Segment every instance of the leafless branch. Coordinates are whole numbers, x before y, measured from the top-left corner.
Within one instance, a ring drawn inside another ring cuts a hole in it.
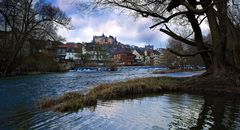
[[[164,19],[164,21],[162,21],[151,26],[150,29],[155,28],[155,27],[160,25],[161,24],[169,22],[171,19],[179,15],[185,14],[189,11],[185,11],[183,12],[179,12],[172,15],[167,18]]]
[[[195,42],[189,40],[178,35],[171,30],[165,25],[166,29],[160,29],[160,31],[172,37],[177,40],[178,40],[188,45],[192,46],[196,46]]]
[[[188,10],[196,14],[202,15],[202,14],[206,13],[209,9],[213,7],[214,3],[212,3],[209,5],[207,5],[209,6],[203,9],[197,9],[188,3],[184,0],[180,0],[180,3],[185,6]]]
[[[192,57],[202,53],[211,52],[213,51],[210,50],[204,50],[198,51],[194,53],[190,54],[182,54],[169,48],[167,50],[172,53],[178,56],[183,57]]]

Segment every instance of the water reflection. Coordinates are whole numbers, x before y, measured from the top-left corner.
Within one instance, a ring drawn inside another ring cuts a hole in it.
[[[117,100],[106,102],[101,102],[94,108],[80,110],[74,113],[58,113],[40,110],[35,107],[38,100],[43,97],[55,97],[69,91],[81,91],[86,92],[92,87],[100,83],[108,83],[126,80],[132,78],[154,76],[163,76],[161,75],[152,75],[151,71],[157,68],[134,67],[130,68],[124,67],[115,72],[89,72],[87,73],[73,72],[58,74],[27,76],[16,77],[4,79],[0,79],[0,129],[6,130],[13,129],[58,129],[67,129],[118,130],[151,130],[174,129],[230,129],[236,129],[240,128],[240,102],[235,98],[215,97],[184,94],[169,94],[149,96],[144,98],[139,97],[127,100]],[[168,74],[168,76],[182,77],[194,75],[199,73],[182,73]]]
[[[240,113],[240,102],[238,99],[238,97],[233,98],[221,97],[206,97],[205,95],[204,100],[205,101],[202,107],[202,110],[197,121],[197,125],[196,126],[191,128],[192,130],[199,129],[207,128],[213,130],[218,130],[235,129],[239,129],[240,127],[240,121],[239,117]]]
[[[20,108],[15,113],[21,113],[10,118],[1,123],[0,128],[11,129],[77,129],[96,130],[94,129],[103,130],[143,130],[184,129],[198,130],[205,129],[221,130],[230,129],[236,129],[240,128],[240,102],[235,98],[204,96],[184,94],[164,94],[164,95],[125,100],[116,100],[105,102],[99,102],[96,108],[87,108],[74,113],[63,113],[47,112],[35,109],[36,110],[27,110],[30,112],[26,112],[25,108],[18,107]]]

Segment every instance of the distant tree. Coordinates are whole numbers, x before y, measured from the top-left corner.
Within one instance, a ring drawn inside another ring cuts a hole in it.
[[[79,56],[83,65],[87,65],[89,63],[91,56],[91,55],[87,53],[85,54],[80,54]]]
[[[164,62],[161,64],[168,68],[173,69],[175,69],[177,66],[177,56],[173,54],[168,51],[164,51],[163,54],[164,58]]]
[[[63,39],[58,37],[56,31],[58,26],[60,25],[65,27],[69,27],[70,19],[57,7],[52,6],[52,5],[41,0],[36,3],[34,0],[0,0],[0,21],[2,21],[0,24],[1,35],[0,40],[0,72],[4,75],[14,70],[17,66],[16,60],[20,55],[21,50],[23,49],[29,39]]]
[[[170,49],[168,52],[167,50],[164,54],[166,61],[166,66],[170,68],[183,68],[192,67],[203,66],[204,64],[200,56],[196,55],[197,56],[187,57],[181,57],[176,55],[172,53],[171,54],[171,50],[175,50],[176,51],[180,53],[186,53],[191,54],[195,52],[196,52],[196,48],[193,47],[180,42],[172,38],[171,37],[168,41],[168,46],[166,47]]]

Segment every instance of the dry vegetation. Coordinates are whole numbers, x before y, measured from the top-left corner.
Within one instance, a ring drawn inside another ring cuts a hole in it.
[[[209,76],[206,80],[202,77],[182,78],[160,77],[152,77],[150,78],[143,78],[131,80],[125,82],[121,82],[110,84],[103,84],[96,87],[92,89],[85,95],[75,92],[68,93],[57,99],[46,99],[41,102],[41,107],[45,109],[48,108],[52,109],[55,111],[65,112],[70,111],[76,111],[85,107],[93,107],[97,105],[97,101],[99,100],[103,101],[121,99],[127,99],[142,96],[154,94],[160,94],[166,92],[186,92],[206,94],[223,94],[236,95],[240,95],[240,88],[238,87],[228,79],[229,83],[219,79],[213,79],[209,83]]]
[[[44,99],[41,103],[41,107],[44,108],[51,108],[56,111],[64,112],[69,111],[75,111],[81,108],[89,106],[93,106],[96,105],[97,101],[96,98],[94,98],[90,96],[86,96],[76,92],[70,92],[65,94],[61,97],[57,99]]]
[[[206,70],[204,69],[168,69],[166,70],[158,70],[151,72],[154,74],[166,74],[170,73],[183,72],[188,72],[201,71]]]

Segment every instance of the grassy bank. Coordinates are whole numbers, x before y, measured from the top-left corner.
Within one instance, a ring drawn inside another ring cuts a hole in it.
[[[206,94],[223,94],[236,95],[240,95],[240,88],[235,86],[231,81],[227,82],[223,81],[220,79],[211,79],[211,82],[209,82],[209,78],[200,78],[196,77],[188,78],[182,78],[160,77],[152,77],[150,78],[142,78],[130,80],[125,82],[121,82],[109,84],[103,84],[96,87],[90,90],[87,94],[83,95],[79,93],[75,92],[68,93],[56,99],[46,99],[41,101],[41,107],[45,109],[51,109],[55,111],[65,112],[70,111],[76,111],[79,109],[86,107],[96,106],[98,100],[105,101],[109,100],[124,99],[132,98],[136,97],[143,96],[150,94],[160,94],[166,92],[186,92]]]
[[[151,72],[154,74],[165,74],[170,73],[183,72],[191,72],[198,71],[202,71],[205,69],[168,69],[166,70],[158,70]]]

